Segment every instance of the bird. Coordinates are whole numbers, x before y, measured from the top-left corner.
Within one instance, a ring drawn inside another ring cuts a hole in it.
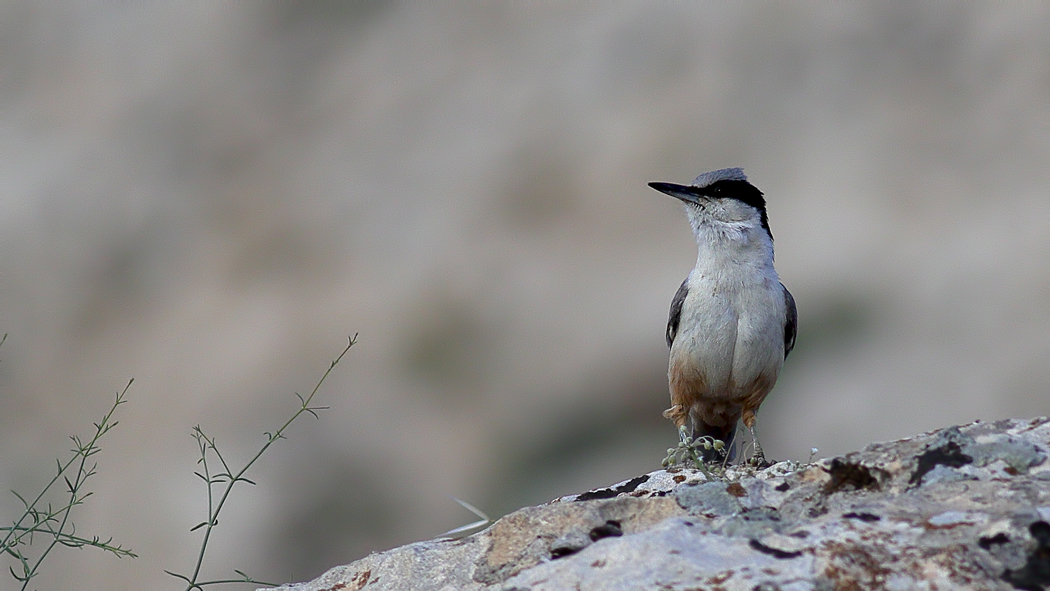
[[[794,346],[797,329],[797,310],[794,298],[781,281],[774,267],[774,248],[763,193],[749,181],[741,168],[727,168],[703,173],[688,185],[659,182],[648,183],[652,188],[682,201],[698,246],[697,262],[672,298],[666,330],[666,341],[670,350],[668,372],[671,407],[662,413],[676,425],[684,440],[708,437],[722,441],[730,461],[735,458],[733,442],[740,419],[750,432],[754,446],[751,464],[768,465],[755,430],[757,410],[775,385],[783,365]],[[703,452],[704,462],[717,461],[719,452],[711,449]]]

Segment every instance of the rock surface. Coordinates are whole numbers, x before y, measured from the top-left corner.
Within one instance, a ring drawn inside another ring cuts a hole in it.
[[[689,469],[660,470],[608,488],[562,498],[508,514],[483,531],[459,540],[425,541],[374,554],[329,571],[312,582],[281,587],[288,591],[429,590],[604,590],[627,589],[695,590],[912,589],[1045,589],[1050,580],[1050,418],[1037,418],[951,427],[894,442],[873,444],[861,451],[809,464],[783,462],[762,470],[733,466],[717,477]]]

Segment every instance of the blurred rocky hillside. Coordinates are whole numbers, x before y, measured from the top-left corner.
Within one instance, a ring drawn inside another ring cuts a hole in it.
[[[144,589],[170,584],[161,570],[186,570],[195,557],[205,505],[190,428],[199,422],[233,458],[247,457],[289,414],[353,333],[361,339],[318,397],[332,410],[294,427],[251,476],[260,485],[236,492],[208,553],[215,577],[239,568],[262,580],[301,581],[380,549],[432,537],[474,519],[449,498],[462,498],[494,515],[655,470],[676,433],[659,414],[667,405],[663,330],[670,298],[695,259],[695,247],[678,203],[646,187],[648,181],[686,182],[704,170],[741,165],[767,196],[779,272],[799,303],[799,342],[758,421],[765,449],[774,460],[828,456],[956,422],[1048,414],[1050,342],[1050,6],[974,2],[961,5],[712,3],[241,2],[6,2],[0,10],[0,331],[10,334],[0,353],[0,490],[42,487],[69,434],[86,432],[131,376],[136,380],[104,452],[77,532],[111,535],[142,557],[123,562],[90,550],[57,554],[39,588]],[[17,499],[0,494],[0,516],[15,514]]]

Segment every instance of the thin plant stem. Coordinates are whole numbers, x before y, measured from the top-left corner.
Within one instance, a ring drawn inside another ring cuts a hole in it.
[[[311,406],[311,402],[332,371],[356,342],[357,334],[348,339],[348,344],[330,365],[316,384],[308,396],[304,397],[297,393],[300,405],[296,412],[275,431],[265,433],[266,441],[250,460],[235,473],[221,453],[214,438],[207,436],[199,425],[193,427],[193,435],[198,444],[201,456],[198,462],[201,466],[201,472],[195,472],[206,483],[208,499],[208,519],[196,525],[190,531],[204,528],[204,534],[195,564],[191,575],[187,576],[169,571],[164,572],[187,583],[186,591],[198,590],[207,585],[227,583],[255,583],[274,586],[272,584],[256,581],[239,571],[235,571],[243,578],[198,582],[208,544],[213,530],[218,524],[218,517],[237,482],[256,484],[244,476],[275,441],[285,438],[284,433],[293,422],[306,412],[318,419],[317,412],[329,408],[320,406]],[[213,453],[222,465],[222,472],[212,474],[208,461],[209,452]],[[226,484],[217,500],[213,488],[214,484]]]
[[[75,535],[75,526],[71,518],[73,508],[82,504],[93,493],[81,492],[88,479],[96,474],[97,462],[88,465],[89,458],[100,452],[99,440],[118,424],[113,418],[118,407],[125,402],[126,395],[134,380],[130,380],[123,390],[117,393],[115,402],[100,422],[94,424],[95,433],[86,443],[77,436],[70,437],[74,443],[73,456],[64,463],[56,460],[57,470],[55,475],[32,501],[28,502],[16,492],[12,491],[25,508],[21,517],[10,527],[0,527],[6,534],[0,542],[0,553],[13,557],[20,564],[21,572],[16,572],[13,567],[9,569],[12,575],[22,583],[22,590],[26,589],[31,579],[38,575],[42,563],[56,546],[60,544],[68,547],[96,547],[120,557],[137,557],[132,551],[111,544],[112,537],[104,542],[98,537],[88,538]],[[46,509],[40,508],[43,499],[61,479],[65,481],[68,502],[56,508],[48,504]],[[34,533],[49,536],[51,540],[37,558],[31,561],[18,547],[32,544]],[[71,478],[67,475],[75,465],[77,474]],[[6,338],[5,334],[0,340],[1,345]]]

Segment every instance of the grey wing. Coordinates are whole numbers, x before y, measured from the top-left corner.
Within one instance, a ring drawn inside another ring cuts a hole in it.
[[[678,289],[672,301],[669,314],[669,317],[666,329],[666,343],[670,349],[678,330],[683,304],[688,292],[687,284],[688,276],[682,283]]]
[[[797,308],[793,297],[786,287],[781,283],[784,292],[786,308],[784,331],[784,355],[785,359],[792,350],[795,344],[797,329]]]

